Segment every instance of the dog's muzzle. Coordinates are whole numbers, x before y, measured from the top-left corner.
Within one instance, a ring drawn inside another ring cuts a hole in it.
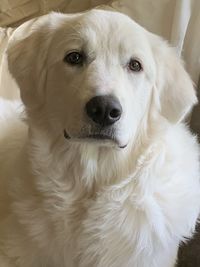
[[[89,130],[85,130],[81,132],[81,133],[78,137],[74,138],[78,140],[83,140],[91,142],[92,141],[99,141],[100,143],[104,143],[103,141],[109,141],[114,144],[121,148],[125,148],[127,146],[125,145],[122,146],[117,138],[115,123],[120,120],[122,113],[122,107],[119,101],[115,96],[109,95],[103,96],[96,96],[92,98],[86,103],[85,108],[86,115],[89,120],[90,128]],[[64,132],[64,137],[69,140],[71,137],[65,129]]]

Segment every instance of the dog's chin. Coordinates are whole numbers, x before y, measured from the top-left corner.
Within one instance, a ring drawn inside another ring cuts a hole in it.
[[[122,144],[114,135],[94,133],[95,134],[87,134],[76,137],[74,137],[68,134],[68,133],[65,129],[64,132],[64,137],[68,140],[74,142],[81,142],[88,143],[103,147],[116,147],[122,149],[127,147],[127,144]]]

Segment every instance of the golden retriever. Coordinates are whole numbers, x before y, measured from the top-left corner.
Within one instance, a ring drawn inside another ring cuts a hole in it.
[[[183,120],[197,100],[191,80],[173,50],[166,42],[144,29],[125,15],[113,11],[92,10],[81,14],[68,15],[52,13],[31,22],[31,28],[25,36],[16,31],[8,46],[7,53],[9,70],[19,86],[24,109],[20,102],[0,101],[0,255],[0,267],[175,267],[178,245],[192,234],[200,211],[199,152],[197,141],[184,124]]]

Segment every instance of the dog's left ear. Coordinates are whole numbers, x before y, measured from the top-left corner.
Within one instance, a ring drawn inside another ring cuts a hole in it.
[[[191,110],[193,106],[197,103],[197,99],[193,84],[188,74],[185,70],[182,62],[178,57],[173,49],[164,41],[160,38],[156,36],[152,35],[151,37],[153,40],[153,44],[152,48],[156,62],[156,68],[157,70],[155,87],[159,95],[160,109],[161,115],[163,116],[171,122],[176,123],[183,120]]]

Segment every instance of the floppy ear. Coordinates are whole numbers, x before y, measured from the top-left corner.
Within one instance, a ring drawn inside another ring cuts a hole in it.
[[[9,42],[7,50],[8,66],[10,72],[16,81],[20,89],[21,97],[25,105],[31,108],[41,103],[44,97],[42,97],[45,85],[46,73],[46,61],[50,39],[50,35],[48,33],[48,20],[48,15],[37,19],[35,19],[28,22],[17,28]]]
[[[156,36],[153,36],[153,47],[152,47],[155,60],[156,58],[157,74],[155,87],[159,95],[160,109],[161,115],[168,119],[171,123],[176,123],[184,119],[189,112],[190,112],[193,105],[197,103],[197,99],[193,85],[193,84],[189,76],[185,70],[181,61],[178,57],[173,49],[165,42],[160,38]]]

